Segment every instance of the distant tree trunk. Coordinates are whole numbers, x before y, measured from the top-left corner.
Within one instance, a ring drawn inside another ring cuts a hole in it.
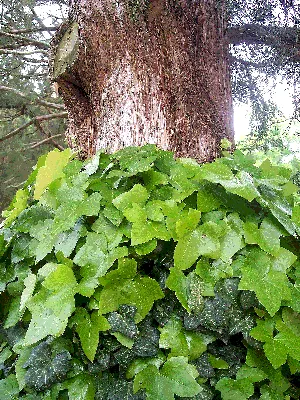
[[[70,147],[79,150],[81,159],[93,155],[97,149],[104,148],[111,152],[127,146],[138,146],[148,143],[156,143],[160,148],[171,150],[179,157],[193,157],[202,162],[213,160],[219,155],[220,140],[225,137],[233,143],[232,102],[229,73],[228,44],[226,37],[226,24],[223,0],[74,0],[72,4],[70,21],[57,33],[52,45],[52,75],[64,100],[69,116],[69,125],[67,136]]]

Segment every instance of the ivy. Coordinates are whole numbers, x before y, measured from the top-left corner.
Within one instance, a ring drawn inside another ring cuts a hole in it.
[[[273,167],[267,160],[259,166],[239,151],[202,166],[192,159],[174,159],[173,154],[148,145],[140,148],[127,148],[111,155],[100,152],[84,163],[75,159],[69,150],[51,152],[41,158],[35,169],[3,215],[5,219],[0,234],[0,399],[50,400],[63,399],[98,400],[171,400],[179,398],[200,400],[227,399],[241,400],[248,399],[276,400],[299,399],[300,391],[295,382],[300,371],[299,322],[300,303],[299,244],[299,206],[295,194],[298,189],[290,180],[291,174],[287,167]]]

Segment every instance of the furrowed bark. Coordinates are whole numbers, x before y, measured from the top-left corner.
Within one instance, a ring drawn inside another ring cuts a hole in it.
[[[68,141],[70,146],[78,150],[81,158],[86,158],[94,154],[97,149],[104,148],[111,152],[127,146],[138,146],[148,143],[155,143],[161,148],[174,151],[177,157],[193,157],[202,162],[213,160],[220,152],[220,140],[225,137],[233,143],[232,102],[229,73],[228,47],[222,2],[215,0],[146,0],[138,2],[107,0],[80,0],[73,3],[73,21],[58,34],[53,44],[52,76],[58,84],[69,115]]]

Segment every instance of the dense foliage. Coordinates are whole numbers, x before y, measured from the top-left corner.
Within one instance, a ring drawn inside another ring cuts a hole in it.
[[[127,148],[111,155],[100,152],[92,159],[83,163],[73,158],[70,150],[55,150],[41,157],[35,169],[4,214],[6,219],[0,231],[0,400],[23,399],[119,400],[130,399],[169,400],[178,398],[238,400],[250,399],[275,400],[299,399],[300,393],[300,315],[300,249],[298,237],[300,233],[300,205],[295,204],[295,194],[299,188],[290,181],[291,170],[281,167],[275,167],[267,160],[257,168],[254,159],[237,151],[211,163],[200,166],[192,159],[173,159],[173,154],[149,145],[139,148]]]

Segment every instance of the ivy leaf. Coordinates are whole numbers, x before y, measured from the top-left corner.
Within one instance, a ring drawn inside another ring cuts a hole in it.
[[[174,259],[175,267],[183,270],[188,268],[192,266],[199,257],[200,255],[204,255],[213,257],[220,248],[220,242],[218,238],[218,229],[215,223],[208,222],[195,229],[192,233],[190,233],[182,238],[180,238],[175,249],[174,255]]]
[[[194,396],[200,392],[201,388],[195,380],[198,375],[195,367],[188,364],[186,357],[174,357],[164,363],[163,367],[159,371],[154,365],[150,365],[135,376],[134,383],[134,394],[140,389],[145,388],[147,393],[147,400],[154,400],[161,399],[168,400],[174,400],[174,395],[176,394],[181,397],[190,397]]]
[[[95,396],[95,391],[94,378],[90,375],[86,373],[82,373],[71,379],[71,381],[67,383],[69,400],[94,400]]]
[[[285,259],[279,255],[278,258],[273,258],[263,251],[258,249],[251,249],[247,256],[243,267],[242,268],[242,277],[240,282],[239,289],[246,290],[251,290],[255,292],[258,299],[272,316],[277,312],[281,305],[281,301],[287,299],[288,301],[291,297],[291,292],[288,279],[285,272],[288,267],[295,261],[296,256],[284,249],[282,250],[285,255]]]
[[[110,329],[110,325],[104,316],[99,316],[97,311],[93,311],[91,315],[87,312],[86,308],[78,307],[75,314],[71,319],[69,325],[71,326],[76,325],[75,329],[79,336],[83,350],[88,359],[93,362],[95,356],[99,341],[99,331],[105,331]]]
[[[295,224],[290,217],[292,214],[292,210],[291,206],[287,200],[282,197],[278,196],[278,194],[273,190],[261,184],[260,189],[261,194],[257,199],[260,204],[270,210],[273,215],[291,235],[295,236],[296,228]]]
[[[120,305],[118,312],[113,312],[108,315],[107,319],[110,325],[111,332],[118,332],[132,339],[136,338],[138,332],[137,327],[134,321],[134,319],[136,312],[136,308],[132,306],[124,305]]]
[[[71,150],[67,149],[61,152],[55,148],[54,150],[48,153],[45,160],[44,165],[38,170],[36,178],[35,188],[34,195],[34,199],[38,200],[41,196],[44,191],[49,185],[49,184],[55,180],[63,177],[64,175],[63,170],[69,161],[72,154]]]
[[[71,357],[70,353],[68,351],[64,350],[56,354],[51,349],[50,345],[46,342],[43,342],[33,348],[27,361],[23,364],[23,368],[27,368],[25,376],[25,382],[28,387],[33,388],[38,391],[42,391],[51,387],[55,383],[62,381],[66,376],[71,367],[70,361]]]
[[[67,325],[68,319],[75,309],[75,303],[74,296],[76,292],[77,283],[72,269],[65,265],[60,264],[52,265],[53,270],[49,274],[42,283],[42,287],[27,303],[27,307],[31,313],[32,317],[24,341],[24,345],[28,346],[50,335],[54,336],[61,335],[64,331]]]

